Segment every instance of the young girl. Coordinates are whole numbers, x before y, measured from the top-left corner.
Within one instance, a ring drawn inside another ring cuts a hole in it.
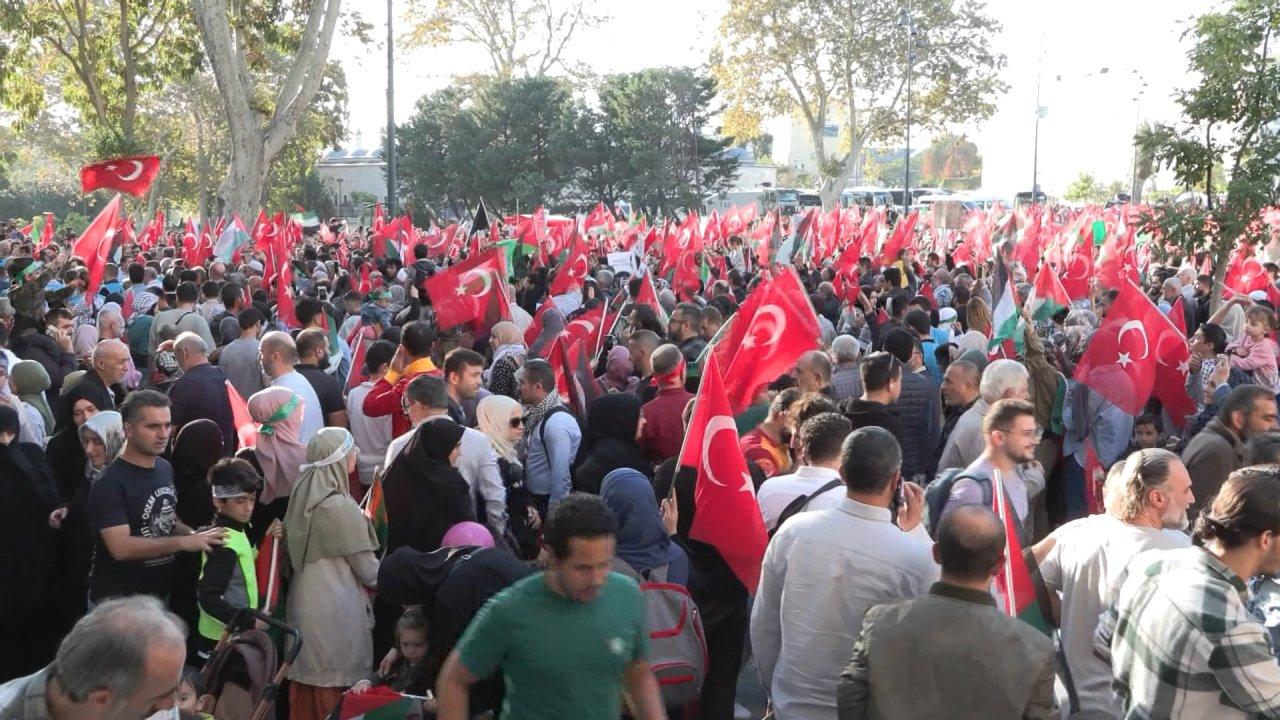
[[[1259,305],[1255,305],[1248,308],[1245,313],[1246,322],[1243,337],[1227,346],[1227,352],[1232,368],[1253,374],[1253,383],[1280,392],[1280,375],[1277,371],[1277,363],[1274,343],[1269,336],[1274,326],[1275,315],[1270,309]]]
[[[177,716],[183,720],[213,720],[210,715],[199,712],[198,706],[200,697],[203,693],[203,678],[200,670],[191,666],[184,666],[179,686],[178,685],[176,708]]]
[[[349,690],[353,694],[362,694],[375,685],[385,685],[396,691],[410,695],[427,696],[433,683],[434,674],[428,666],[428,626],[425,615],[419,606],[407,608],[398,621],[396,631],[396,645],[400,656],[387,675],[375,675],[372,679],[360,681]],[[424,701],[424,711],[434,712],[434,701]]]

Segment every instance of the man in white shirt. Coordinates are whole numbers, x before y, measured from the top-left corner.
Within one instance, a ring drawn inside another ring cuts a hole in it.
[[[829,412],[819,414],[804,421],[797,434],[803,463],[792,474],[776,476],[765,481],[756,495],[766,528],[771,533],[777,528],[783,512],[792,502],[803,496],[809,497],[799,512],[818,510],[837,506],[846,494],[839,472],[842,442],[853,431],[850,421],[839,413]]]
[[[923,490],[901,478],[901,450],[891,432],[877,426],[856,429],[843,443],[840,466],[847,493],[836,507],[801,514],[785,523],[771,540],[763,561],[761,578],[751,615],[750,634],[761,680],[777,716],[789,720],[836,720],[836,681],[851,654],[866,611],[876,604],[924,596],[940,574],[921,520],[924,503]],[[898,510],[895,524],[891,507]]]
[[[294,369],[299,360],[296,344],[287,332],[273,331],[263,336],[259,344],[259,355],[264,374],[270,380],[269,385],[285,387],[293,391],[302,401],[303,411],[299,442],[306,445],[324,425],[324,414],[315,390],[306,377]]]
[[[1119,717],[1123,711],[1111,689],[1112,669],[1093,653],[1093,639],[1100,614],[1113,602],[1130,561],[1142,551],[1157,549],[1164,550],[1188,547],[1187,510],[1194,500],[1190,476],[1177,455],[1161,448],[1136,451],[1108,479],[1106,513],[1075,520],[1061,527],[1034,547],[1041,573],[1047,586],[1061,595],[1061,643],[1070,676],[1059,675],[1056,691],[1064,719],[1073,712],[1096,711]]]
[[[488,524],[496,533],[501,534],[506,528],[506,492],[497,463],[497,456],[487,436],[478,430],[464,428],[457,469],[469,486],[473,500],[483,500],[483,514],[478,506],[476,515]],[[436,421],[451,421],[448,415],[449,399],[444,380],[438,377],[422,375],[413,379],[406,388],[404,396],[405,410],[412,424],[412,430],[393,439],[387,450],[383,467],[389,468],[393,460],[402,452],[421,424]]]
[[[368,380],[348,392],[346,400],[350,430],[361,452],[357,460],[357,470],[360,481],[366,487],[371,486],[377,467],[383,463],[388,448],[392,440],[392,416],[370,417],[363,412],[364,399],[374,385],[375,379],[384,376],[396,351],[396,345],[388,341],[380,340],[372,343],[365,353],[364,362],[368,371]]]

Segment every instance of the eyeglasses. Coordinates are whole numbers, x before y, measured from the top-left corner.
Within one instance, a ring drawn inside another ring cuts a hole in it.
[[[521,417],[517,417],[509,419],[509,426],[513,429],[518,428],[523,426],[525,422],[525,419],[522,415]]]
[[[994,428],[994,429],[1007,434],[1013,434],[1020,435],[1026,439],[1032,439],[1038,441],[1042,439],[1044,431],[1041,427],[1036,427],[1028,431],[1014,431],[1010,428]]]

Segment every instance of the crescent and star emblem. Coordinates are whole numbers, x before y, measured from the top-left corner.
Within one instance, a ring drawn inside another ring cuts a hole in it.
[[[770,304],[761,306],[751,324],[751,328],[742,344],[744,348],[753,348],[759,345],[767,347],[773,347],[787,328],[787,318],[778,306]],[[760,328],[765,328],[768,333],[768,339],[762,343],[757,340]]]
[[[702,468],[705,472],[709,481],[721,487],[730,487],[716,477],[708,461],[710,448],[712,442],[717,433],[728,430],[736,436],[736,426],[732,417],[722,415],[718,415],[711,418],[706,427],[702,445]],[[742,476],[742,485],[738,488],[740,492],[752,493],[751,481],[749,474],[744,472]]]
[[[1125,334],[1130,331],[1136,331],[1143,339],[1144,343],[1143,352],[1141,356],[1137,358],[1130,358],[1131,353],[1123,352],[1118,353],[1117,363],[1126,368],[1132,363],[1146,358],[1149,354],[1149,340],[1141,322],[1137,320],[1130,320],[1122,325],[1117,336],[1117,345],[1121,342]]]

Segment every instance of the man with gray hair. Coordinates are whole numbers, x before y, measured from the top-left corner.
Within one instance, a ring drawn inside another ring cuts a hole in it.
[[[184,332],[175,339],[173,350],[175,358],[183,374],[169,389],[172,422],[176,433],[189,422],[196,419],[209,419],[218,425],[223,437],[223,455],[233,454],[237,448],[237,433],[228,392],[229,377],[223,369],[209,363],[209,349],[202,337],[194,332]]]
[[[852,335],[839,335],[833,340],[830,353],[834,364],[830,379],[831,396],[837,403],[848,398],[857,398],[862,396],[863,392],[860,369],[861,346]]]
[[[137,720],[174,707],[186,654],[186,626],[154,597],[133,596],[101,602],[93,611],[79,620],[60,644],[54,662],[35,674],[0,685],[0,718],[7,720]]]
[[[1029,399],[1029,374],[1023,365],[1011,359],[999,359],[990,363],[983,372],[979,387],[980,398],[957,421],[943,448],[937,467],[939,471],[948,468],[966,468],[981,456],[985,448],[985,440],[982,430],[982,423],[991,405],[1002,399]]]
[[[97,386],[104,390],[113,401],[113,406],[102,410],[111,410],[123,400],[124,392],[122,384],[130,366],[130,351],[125,343],[117,339],[102,340],[94,347],[91,357],[91,367],[79,381]]]
[[[1100,615],[1114,598],[1129,562],[1141,552],[1189,547],[1190,539],[1186,534],[1187,512],[1194,499],[1190,475],[1177,455],[1161,448],[1134,451],[1107,480],[1108,511],[1064,524],[1033,548],[1046,587],[1061,599],[1061,644],[1069,674],[1064,674],[1057,686],[1059,702],[1065,713],[1094,711],[1118,718],[1122,711],[1111,690],[1111,668],[1093,653],[1093,638]]]
[[[1165,279],[1161,287],[1161,299],[1172,307],[1178,299],[1183,297],[1183,282],[1176,276]],[[1190,334],[1195,331],[1195,316],[1193,303],[1184,299],[1182,307],[1185,326]]]
[[[797,382],[797,386],[806,392],[813,392],[831,395],[830,387],[832,372],[832,363],[826,354],[819,350],[810,350],[801,355],[797,361],[794,370],[794,376]]]

